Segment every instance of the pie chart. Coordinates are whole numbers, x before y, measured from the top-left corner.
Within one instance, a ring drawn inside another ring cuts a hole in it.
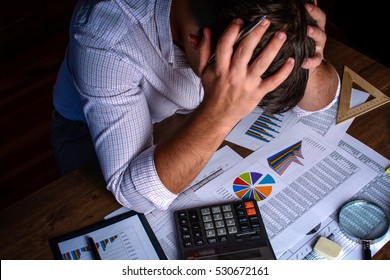
[[[271,194],[273,185],[274,185],[275,181],[271,175],[267,174],[263,174],[256,172],[247,172],[243,173],[236,178],[233,183],[233,190],[236,195],[240,198],[245,200],[250,199],[255,199],[256,201],[260,201],[265,199]]]

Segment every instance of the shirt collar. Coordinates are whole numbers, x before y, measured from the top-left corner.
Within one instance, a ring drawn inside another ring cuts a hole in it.
[[[189,66],[187,59],[184,52],[177,46],[173,44],[172,34],[170,26],[170,15],[172,0],[157,0],[155,8],[156,23],[159,40],[160,48],[163,57],[168,63],[173,64],[173,68],[188,68]]]

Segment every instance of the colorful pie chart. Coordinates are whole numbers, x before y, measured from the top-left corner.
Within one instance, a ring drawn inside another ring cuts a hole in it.
[[[233,190],[236,195],[240,198],[245,200],[248,199],[255,199],[256,201],[260,201],[265,199],[271,194],[273,186],[275,182],[274,178],[268,174],[263,174],[256,172],[247,172],[243,173],[236,178],[233,183]]]

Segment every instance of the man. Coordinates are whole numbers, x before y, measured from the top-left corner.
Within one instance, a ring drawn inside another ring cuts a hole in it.
[[[122,0],[104,1],[85,0],[78,3],[72,21],[70,31],[70,43],[54,89],[54,100],[53,143],[56,155],[65,173],[76,167],[96,152],[108,188],[122,205],[140,212],[150,211],[154,208],[166,209],[177,196],[199,173],[234,126],[260,103],[268,93],[274,91],[286,81],[291,73],[301,70],[301,64],[296,65],[293,58],[281,59],[277,57],[287,38],[286,32],[274,32],[257,56],[252,55],[273,22],[267,18],[235,47],[237,37],[244,24],[243,19],[235,18],[218,39],[208,26],[201,26],[201,16],[195,7],[219,7],[230,10],[240,2],[256,7],[257,3],[276,2],[290,3],[290,0],[205,1],[189,0],[173,0],[137,1]],[[326,107],[334,98],[337,86],[337,75],[333,68],[323,60],[323,49],[326,39],[324,31],[325,17],[321,10],[312,5],[307,5],[309,12],[317,21],[319,28],[309,27],[308,34],[315,42],[314,56],[306,60],[302,67],[309,69],[309,76],[303,97],[298,98],[300,110],[315,111]],[[190,113],[177,132],[155,145],[153,141],[153,124],[177,113]],[[271,74],[266,72],[274,61],[283,61]],[[215,50],[215,62],[210,65],[208,61]],[[209,16],[216,14],[211,8]],[[295,0],[298,5],[303,0]]]

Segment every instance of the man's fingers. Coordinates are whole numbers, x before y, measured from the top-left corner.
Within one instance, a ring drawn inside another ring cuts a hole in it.
[[[316,1],[315,5],[311,4],[305,4],[306,9],[310,15],[317,23],[318,27],[312,26],[308,26],[307,31],[307,36],[314,40],[316,46],[316,50],[314,55],[307,59],[302,65],[303,68],[308,69],[314,69],[322,63],[323,57],[323,53],[327,38],[325,31],[326,19],[326,15],[320,8],[316,6]]]
[[[224,69],[228,69],[230,66],[233,50],[234,43],[236,42],[238,34],[242,27],[243,23],[243,19],[235,19],[226,29],[220,38],[216,48],[215,55],[216,56],[215,65],[216,69],[220,68]]]
[[[323,58],[322,54],[318,53],[315,54],[315,55],[308,58],[303,62],[302,67],[302,68],[307,69],[313,69],[319,66],[322,62]]]
[[[234,52],[232,63],[233,63],[232,67],[240,71],[247,68],[248,64],[252,58],[255,49],[263,36],[270,25],[270,21],[266,18],[261,21],[259,25],[240,42]]]
[[[314,5],[310,4],[306,4],[306,8],[309,13],[317,23],[318,27],[312,26],[308,26],[307,31],[307,36],[311,38],[315,41],[317,47],[323,48],[325,44],[327,38],[326,37],[325,28],[326,20],[326,16],[324,12],[321,9]]]
[[[317,48],[320,47],[320,48],[324,48],[327,37],[326,33],[322,30],[313,26],[308,26],[307,31],[307,36],[314,40]]]
[[[266,71],[273,61],[277,55],[287,38],[286,34],[283,32],[277,32],[273,38],[269,41],[267,45],[256,58],[251,64],[248,72],[255,80],[259,77]]]
[[[286,62],[277,72],[272,75],[261,81],[259,88],[262,90],[260,91],[267,93],[272,91],[288,78],[288,77],[291,73],[294,67],[295,61],[294,59],[290,57]],[[258,79],[261,80],[260,76]]]
[[[305,4],[305,7],[310,16],[316,21],[318,26],[321,30],[325,30],[326,19],[326,15],[320,8],[315,5],[311,4]]]
[[[313,26],[308,26],[308,28],[307,35],[314,40],[316,48],[315,54],[307,59],[305,61],[302,65],[303,68],[308,69],[315,67],[314,68],[321,64],[321,63],[323,59],[323,53],[326,41],[327,40],[326,33],[320,29]]]

